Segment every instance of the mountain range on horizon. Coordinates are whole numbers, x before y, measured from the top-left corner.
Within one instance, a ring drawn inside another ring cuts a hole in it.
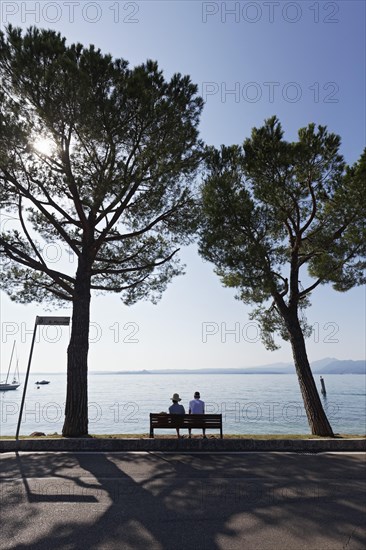
[[[124,371],[91,371],[92,374],[186,374],[295,374],[295,366],[291,363],[276,363],[255,367],[236,367],[185,369],[145,369],[137,371],[126,370]],[[362,374],[366,375],[366,360],[339,360],[335,358],[325,358],[311,363],[311,368],[314,375],[327,374]]]

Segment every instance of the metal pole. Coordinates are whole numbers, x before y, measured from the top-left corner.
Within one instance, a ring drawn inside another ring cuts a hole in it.
[[[23,393],[20,410],[17,427],[15,438],[17,441],[19,437],[20,426],[22,417],[22,416],[24,405],[27,386],[29,375],[33,351],[35,340],[36,333],[38,322],[38,317],[37,315],[35,322],[33,335],[28,364],[25,381],[24,384]]]

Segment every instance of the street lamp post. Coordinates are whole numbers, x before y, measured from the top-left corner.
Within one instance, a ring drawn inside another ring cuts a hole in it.
[[[33,334],[31,346],[28,363],[26,375],[24,385],[22,398],[18,421],[16,433],[15,437],[18,441],[23,410],[30,369],[37,328],[38,325],[62,325],[67,326],[70,322],[70,317],[55,317],[57,316],[46,317],[36,316]]]

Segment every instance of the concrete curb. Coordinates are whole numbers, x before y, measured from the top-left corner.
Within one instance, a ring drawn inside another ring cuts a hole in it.
[[[174,452],[178,453],[187,452],[245,452],[249,451],[258,452],[287,452],[314,453],[335,451],[340,452],[366,452],[366,439],[312,439],[302,440],[296,439],[292,440],[286,439],[268,440],[262,439],[218,439],[214,438],[202,439],[156,439],[142,438],[108,439],[78,438],[42,439],[35,439],[5,440],[0,440],[0,452],[14,452],[18,451],[29,452],[126,452],[134,451],[147,452]]]

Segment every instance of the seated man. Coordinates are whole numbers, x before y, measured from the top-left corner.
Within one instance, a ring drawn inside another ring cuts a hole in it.
[[[185,414],[185,410],[183,405],[179,404],[181,400],[178,393],[174,393],[172,398],[171,399],[173,403],[169,408],[169,414]],[[180,435],[179,428],[176,428],[177,436],[180,439]]]
[[[189,402],[189,414],[204,414],[205,412],[204,407],[204,403],[200,398],[200,392],[196,391],[194,394],[194,399]],[[206,438],[205,432],[205,428],[203,428],[203,437]],[[189,429],[189,438],[191,438],[191,429]]]

